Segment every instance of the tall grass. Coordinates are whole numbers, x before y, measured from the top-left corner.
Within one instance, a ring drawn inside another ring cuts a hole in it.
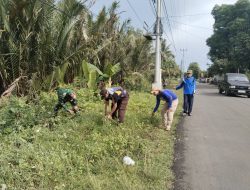
[[[57,118],[51,117],[54,106],[57,100],[55,93],[47,94],[42,94],[35,103],[27,103],[25,98],[18,98],[13,97],[10,101],[2,101],[0,107],[0,184],[6,184],[7,188],[12,189],[89,189],[97,190],[100,189],[104,190],[117,189],[143,190],[148,189],[167,189],[171,188],[173,178],[173,174],[171,168],[173,161],[173,148],[175,136],[175,128],[179,115],[181,103],[176,115],[172,131],[168,132],[160,128],[161,120],[159,112],[154,119],[150,116],[155,103],[155,97],[147,93],[135,92],[130,92],[130,99],[125,123],[120,125],[103,119],[103,104],[99,98],[92,96],[92,92],[82,89],[77,92],[79,104],[82,109],[81,113],[77,116],[73,117],[62,111]],[[126,166],[122,164],[122,159],[126,154],[135,160],[135,166]]]

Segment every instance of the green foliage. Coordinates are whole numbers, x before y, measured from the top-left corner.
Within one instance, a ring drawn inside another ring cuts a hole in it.
[[[143,74],[136,72],[132,73],[127,79],[126,77],[125,82],[126,80],[125,85],[126,87],[132,90],[137,90],[142,91],[146,89],[150,89],[152,84],[148,81],[148,80]]]
[[[105,66],[104,71],[103,78],[108,78],[109,82],[109,85],[107,86],[111,87],[112,83],[112,79],[111,79],[113,75],[117,74],[121,69],[121,67],[120,63],[118,63],[114,65],[113,65],[109,63],[110,64],[108,64]]]
[[[92,89],[96,89],[97,85],[96,87],[97,79],[97,72],[99,75],[103,75],[103,73],[95,66],[89,63],[84,60],[83,60],[82,64],[82,68],[84,75],[85,79],[87,82],[87,84],[88,88]]]
[[[91,16],[85,5],[86,1],[82,2],[75,0],[62,0],[58,1],[48,0],[44,3],[39,0],[22,1],[12,0],[2,0],[0,4],[1,9],[0,24],[4,28],[1,30],[0,47],[0,95],[17,77],[22,76],[27,77],[27,81],[19,85],[19,89],[23,89],[21,95],[26,95],[27,93],[38,92],[42,90],[50,90],[56,82],[61,83],[71,83],[75,80],[81,80],[84,86],[95,88],[98,75],[102,75],[105,80],[109,80],[109,86],[112,82],[117,83],[127,78],[134,73],[138,73],[142,74],[143,78],[151,81],[153,70],[154,54],[152,42],[144,39],[142,31],[133,29],[130,25],[130,20],[120,23],[120,16],[119,3],[115,1],[109,8],[103,7],[95,19]],[[164,69],[164,76],[173,77],[179,69],[175,63],[166,41],[162,41],[163,63],[167,63]],[[84,71],[82,63],[83,59],[94,67],[97,72],[92,71],[88,74]],[[55,9],[58,8],[63,11]]]
[[[117,73],[121,70],[121,66],[120,63],[118,63],[114,65],[110,64],[107,64],[105,68],[104,67],[104,72],[108,77],[112,77],[113,75]]]
[[[249,70],[246,74],[249,80],[250,80],[250,73]]]
[[[212,12],[215,20],[214,29],[214,34],[207,40],[207,44],[210,48],[209,56],[214,64],[213,64],[209,70],[210,74],[218,74],[228,72],[238,72],[238,70],[243,73],[250,69],[249,59],[250,55],[250,16],[249,18],[250,10],[250,4],[249,0],[239,0],[233,5],[227,5],[215,6]]]
[[[75,18],[87,13],[83,4],[75,0],[70,1],[66,0],[54,6],[61,6],[60,8],[67,16],[53,8],[53,0],[49,0],[44,3],[39,0],[24,1],[10,0],[4,0],[0,2],[1,13],[0,16],[0,25],[3,26],[2,31],[2,35],[0,39],[1,44],[0,49],[0,63],[1,67],[0,72],[0,87],[4,83],[5,88],[20,76],[26,76],[29,82],[31,80],[37,80],[39,84],[32,86],[33,89],[38,86],[38,90],[45,85],[45,89],[49,90],[51,83],[52,82],[46,83],[51,79],[62,81],[65,77],[63,69],[64,65],[67,64],[74,65],[79,58],[79,46],[75,46],[76,40],[72,37],[75,30],[76,30],[76,26],[81,27],[80,23]],[[27,84],[18,86],[20,88],[26,88]],[[33,78],[34,74],[38,77]],[[63,74],[59,72],[63,70]],[[42,84],[44,80],[46,84]]]
[[[197,80],[200,76],[201,72],[201,70],[198,63],[197,62],[193,62],[192,64],[191,62],[188,68],[188,70],[192,70],[193,71],[193,75]]]
[[[167,45],[167,44],[166,40],[163,40],[161,45],[162,63],[162,77],[164,82],[166,79],[170,80],[170,79],[179,77],[181,73],[179,67],[175,61],[175,57],[174,56]]]
[[[104,189],[170,189],[172,184],[173,176],[171,169],[173,157],[174,133],[174,129],[181,110],[181,102],[178,110],[172,132],[167,132],[160,128],[160,112],[155,118],[151,118],[150,115],[155,103],[155,97],[147,93],[139,93],[131,92],[125,123],[118,126],[114,123],[103,118],[103,103],[99,98],[93,95],[93,91],[89,89],[73,89],[77,94],[78,99],[81,110],[80,114],[72,117],[62,110],[57,117],[53,118],[51,113],[57,100],[55,93],[41,93],[38,100],[35,104],[31,103],[27,104],[25,98],[11,98],[11,102],[2,100],[0,107],[0,150],[0,184],[6,184],[8,189]],[[136,163],[133,167],[124,166],[121,159],[126,155],[132,157]]]

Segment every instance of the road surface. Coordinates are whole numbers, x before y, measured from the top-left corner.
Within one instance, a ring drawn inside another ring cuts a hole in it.
[[[250,190],[250,98],[240,97],[229,97],[219,94],[216,86],[201,83],[198,87],[198,91],[195,97],[194,103],[193,116],[185,116],[178,130],[179,138],[176,149],[176,160],[174,165],[174,169],[176,176],[176,181],[174,185],[174,190]]]

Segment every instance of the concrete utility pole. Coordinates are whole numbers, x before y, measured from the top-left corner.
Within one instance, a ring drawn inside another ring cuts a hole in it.
[[[185,77],[184,76],[184,68],[185,64],[184,60],[185,56],[185,51],[187,51],[187,49],[180,49],[180,50],[182,53],[181,68],[180,66],[181,74],[181,78]]]
[[[152,87],[156,87],[162,89],[162,81],[161,64],[161,31],[161,14],[162,0],[157,0],[157,12],[156,29],[156,58],[155,69],[155,73],[154,84],[153,82]]]

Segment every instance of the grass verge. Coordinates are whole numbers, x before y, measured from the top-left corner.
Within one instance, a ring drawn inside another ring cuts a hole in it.
[[[159,127],[161,123],[160,112],[153,118],[151,118],[151,113],[155,103],[155,97],[147,93],[137,92],[131,92],[125,123],[118,126],[114,123],[103,119],[103,104],[99,99],[94,97],[90,91],[84,89],[77,91],[79,104],[83,109],[79,115],[72,117],[62,111],[57,118],[51,118],[53,107],[57,100],[55,94],[42,94],[36,102],[27,104],[25,98],[12,98],[7,102],[2,101],[0,107],[0,184],[6,184],[8,189],[88,189],[99,190],[122,189],[136,190],[155,189],[170,189],[174,178],[171,168],[173,161],[173,156],[176,125],[180,116],[182,102],[180,101],[171,132],[168,132]],[[122,162],[122,158],[127,155],[135,160],[135,166],[125,166]]]

